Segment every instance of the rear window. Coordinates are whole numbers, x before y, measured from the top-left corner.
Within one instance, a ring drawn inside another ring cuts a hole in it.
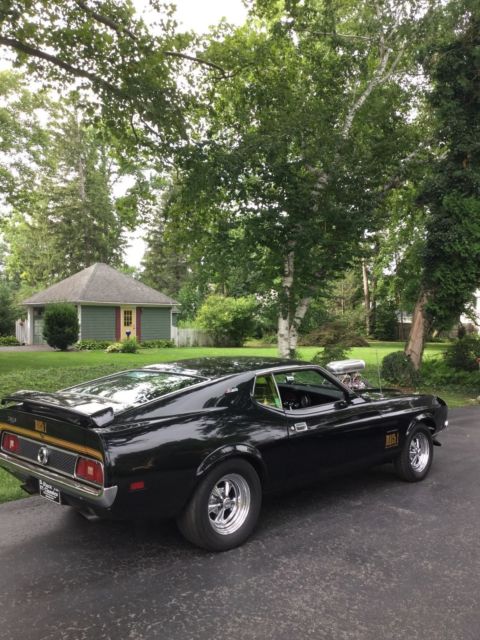
[[[202,381],[198,378],[175,373],[152,371],[128,371],[114,376],[84,383],[68,389],[68,391],[81,394],[99,396],[119,404],[125,409],[139,406],[169,393],[192,385]]]

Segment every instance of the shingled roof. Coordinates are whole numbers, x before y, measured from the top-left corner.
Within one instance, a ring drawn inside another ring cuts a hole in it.
[[[96,263],[91,266],[36,294],[24,301],[24,305],[39,305],[57,302],[85,303],[147,305],[159,305],[172,306],[178,304],[175,300],[152,288],[145,285],[131,277],[124,274],[103,263]]]

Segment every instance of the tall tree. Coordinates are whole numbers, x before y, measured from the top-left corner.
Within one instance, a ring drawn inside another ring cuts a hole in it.
[[[185,251],[179,250],[167,236],[164,212],[165,207],[168,203],[169,193],[168,190],[154,212],[147,227],[146,240],[146,250],[142,262],[143,269],[141,279],[148,285],[174,297],[178,294],[180,290],[187,280],[189,273],[189,256]]]
[[[123,243],[123,227],[130,223],[131,215],[127,215],[125,206],[119,211],[112,196],[112,153],[101,127],[83,126],[74,105],[62,106],[46,99],[39,104],[30,98],[18,77],[14,83],[10,74],[2,74],[0,78],[0,88],[5,102],[0,113],[7,125],[0,133],[0,165],[2,169],[4,202],[0,212],[0,224],[9,247],[6,265],[10,275],[17,274],[25,284],[33,286],[43,285],[65,277],[97,261],[118,265],[121,261]]]
[[[452,3],[451,8],[456,18],[450,30],[450,39],[431,49],[425,65],[433,86],[429,101],[436,118],[436,136],[438,144],[438,156],[431,173],[423,185],[420,201],[427,211],[426,228],[426,243],[423,255],[423,266],[421,287],[415,309],[406,351],[417,369],[421,362],[426,337],[431,328],[449,328],[472,299],[474,291],[480,284],[480,86],[480,11],[476,2]]]
[[[312,300],[323,290],[327,281],[347,267],[359,252],[358,245],[366,230],[378,227],[377,206],[394,175],[401,171],[402,161],[418,144],[411,134],[408,91],[398,84],[412,60],[408,52],[417,24],[415,20],[416,3],[326,2],[311,0],[303,2],[258,2],[252,23],[226,36],[223,32],[207,47],[208,56],[222,66],[236,68],[227,84],[205,83],[206,108],[197,121],[202,138],[186,152],[180,166],[183,190],[178,194],[177,214],[172,223],[205,264],[221,255],[227,237],[234,261],[248,265],[258,291],[266,293],[275,288],[278,311],[278,341],[280,354],[287,357],[295,351],[299,328]]]

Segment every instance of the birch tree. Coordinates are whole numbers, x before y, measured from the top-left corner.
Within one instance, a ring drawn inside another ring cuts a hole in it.
[[[379,225],[377,202],[392,178],[418,143],[409,122],[411,99],[405,76],[412,67],[411,47],[417,27],[415,2],[327,2],[312,0],[305,2],[258,2],[250,24],[226,36],[223,31],[211,38],[205,54],[222,67],[232,69],[230,80],[220,85],[206,81],[203,87],[206,107],[198,119],[198,139],[178,164],[183,186],[173,224],[203,262],[215,261],[218,250],[217,231],[229,225],[234,243],[232,261],[242,261],[257,273],[257,292],[275,291],[278,310],[278,345],[280,356],[289,357],[295,352],[299,329],[312,300],[321,293],[330,279],[349,266],[359,253],[359,244],[365,233]]]

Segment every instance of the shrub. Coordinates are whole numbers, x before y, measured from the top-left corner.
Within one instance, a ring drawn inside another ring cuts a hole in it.
[[[116,342],[111,344],[104,350],[108,353],[120,353],[122,349],[122,343],[118,342]]]
[[[74,305],[67,303],[55,303],[47,306],[45,311],[44,322],[43,335],[49,346],[63,351],[67,350],[68,346],[73,344],[78,340],[79,326],[77,311]]]
[[[211,295],[205,301],[198,312],[197,319],[200,326],[210,332],[214,339],[216,344],[220,346],[242,346],[247,337],[252,334],[255,324],[255,311],[258,305],[253,297],[244,297],[236,298]]]
[[[121,342],[121,347],[120,349],[121,353],[135,353],[139,350],[139,345],[136,339],[137,338],[131,338]]]
[[[317,364],[324,367],[330,362],[336,360],[343,360],[348,358],[348,349],[340,345],[327,345],[320,351],[315,354],[311,361],[312,363]]]
[[[141,341],[139,344],[141,348],[151,349],[162,348],[171,348],[175,346],[175,344],[172,340],[162,339],[158,339],[154,340]]]
[[[456,340],[450,345],[447,348],[444,355],[446,364],[453,369],[463,371],[474,371],[479,369],[479,363],[477,359],[480,358],[480,336],[469,334],[462,337]]]
[[[104,350],[108,353],[137,353],[139,346],[139,344],[135,338],[131,338],[120,342],[116,342],[111,344]]]
[[[15,336],[0,336],[0,346],[19,346],[20,344],[16,338]]]
[[[390,383],[401,386],[410,387],[415,387],[419,381],[419,374],[415,369],[411,360],[403,351],[397,351],[387,355],[383,358],[381,370],[381,376]]]
[[[452,369],[447,364],[444,358],[438,358],[424,361],[420,371],[422,386],[436,388],[447,388],[451,390],[457,388],[462,392],[470,392],[476,396],[480,387],[480,371],[471,371],[471,372]]]
[[[112,341],[104,340],[99,340],[87,339],[85,340],[81,340],[76,343],[75,348],[80,351],[87,350],[93,350],[91,351],[100,350],[107,350],[108,346],[112,344]]]
[[[5,284],[0,284],[0,336],[8,337],[15,329],[15,320],[18,315],[18,311],[15,306],[11,290]]]
[[[344,347],[362,347],[369,346],[368,341],[362,336],[350,328],[347,323],[339,320],[326,323],[317,329],[309,333],[302,336],[298,343],[303,346],[315,346],[340,345]]]

